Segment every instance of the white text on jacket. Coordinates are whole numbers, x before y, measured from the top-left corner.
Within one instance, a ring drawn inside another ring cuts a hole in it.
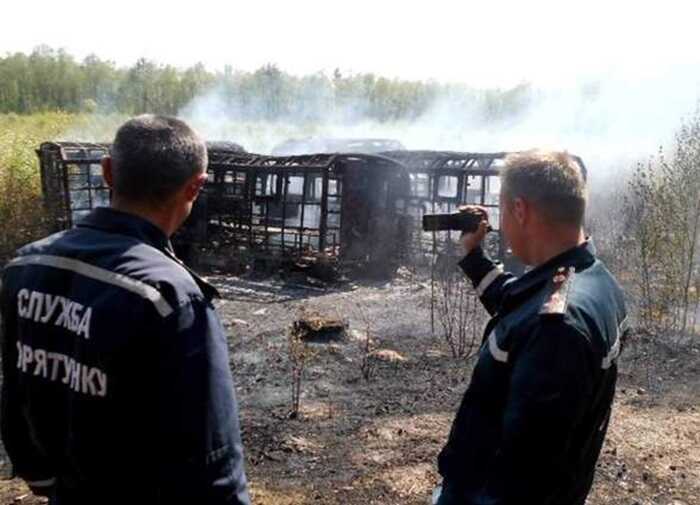
[[[51,352],[41,349],[35,349],[28,345],[17,342],[17,349],[18,353],[17,368],[24,373],[40,377],[53,382],[60,382],[76,392],[92,396],[105,397],[107,393],[107,374],[101,370],[79,362],[69,356],[59,353]]]
[[[17,296],[18,315],[23,318],[46,324],[52,323],[56,326],[64,328],[86,339],[90,339],[90,327],[92,312],[92,307],[85,307],[81,304],[66,297],[21,289]]]

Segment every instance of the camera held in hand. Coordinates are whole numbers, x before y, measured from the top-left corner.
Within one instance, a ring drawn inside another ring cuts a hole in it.
[[[423,231],[460,231],[464,233],[473,233],[478,229],[480,222],[486,218],[485,213],[478,209],[467,209],[456,213],[440,214],[425,214],[423,217]],[[488,225],[487,231],[492,231],[492,227]]]

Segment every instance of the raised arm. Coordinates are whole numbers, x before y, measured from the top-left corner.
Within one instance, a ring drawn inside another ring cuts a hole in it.
[[[492,315],[497,311],[509,283],[516,278],[512,274],[504,272],[502,266],[494,261],[486,254],[481,245],[486,234],[489,229],[488,216],[486,209],[476,206],[465,206],[460,210],[468,212],[479,212],[484,216],[478,227],[474,232],[464,232],[461,239],[466,255],[459,264],[462,269],[471,281],[480,299],[488,312]]]
[[[502,265],[493,261],[483,250],[480,245],[473,249],[460,261],[459,265],[471,281],[481,301],[486,309],[491,315],[495,314],[510,283],[515,280],[515,275],[504,271]]]

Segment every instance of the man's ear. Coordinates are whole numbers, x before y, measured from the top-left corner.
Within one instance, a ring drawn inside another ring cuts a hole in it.
[[[101,161],[102,170],[102,174],[106,184],[111,189],[113,189],[113,180],[112,165],[112,161],[110,156],[104,156]]]
[[[193,202],[198,196],[200,191],[204,184],[207,180],[207,172],[202,172],[191,177],[185,186],[184,196],[188,202]]]
[[[516,220],[520,226],[524,226],[530,219],[531,207],[527,201],[519,197],[515,197],[511,202],[512,208],[512,213]]]

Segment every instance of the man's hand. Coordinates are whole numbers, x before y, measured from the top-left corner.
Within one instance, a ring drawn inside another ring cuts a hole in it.
[[[459,208],[460,212],[476,213],[481,214],[482,218],[476,231],[472,232],[464,232],[461,237],[461,241],[465,251],[465,254],[468,254],[480,245],[489,229],[488,214],[487,210],[483,207],[474,205],[467,205]]]

